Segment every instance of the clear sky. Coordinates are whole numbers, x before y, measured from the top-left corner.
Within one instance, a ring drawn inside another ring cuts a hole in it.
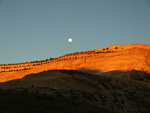
[[[141,43],[150,44],[150,0],[0,0],[0,64],[15,63],[30,61],[47,59],[51,57],[58,57],[70,53],[74,52],[78,52],[90,50],[108,46],[116,44],[130,44]],[[68,38],[72,38],[74,40],[70,43],[68,42]]]

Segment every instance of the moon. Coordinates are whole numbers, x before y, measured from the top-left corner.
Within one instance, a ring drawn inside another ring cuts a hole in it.
[[[72,42],[72,38],[70,38],[69,37],[68,42]]]

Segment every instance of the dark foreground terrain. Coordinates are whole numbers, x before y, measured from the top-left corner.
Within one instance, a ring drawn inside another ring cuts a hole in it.
[[[73,101],[68,99],[57,97],[56,97],[49,95],[43,95],[35,93],[29,93],[25,91],[27,90],[21,91],[6,91],[0,90],[0,113],[111,113],[105,110],[101,110],[100,108],[85,104],[86,103],[76,103]]]
[[[36,74],[31,74],[26,76],[22,79],[13,80],[0,84],[0,113],[43,113],[113,113],[150,113],[150,74],[142,71],[138,71],[134,70],[125,72],[117,71],[105,72],[81,70],[83,71],[65,70],[53,70],[49,71],[43,72]]]

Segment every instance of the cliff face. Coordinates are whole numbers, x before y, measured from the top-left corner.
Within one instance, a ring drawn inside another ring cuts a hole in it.
[[[128,45],[115,45],[108,47],[93,50],[85,52],[78,53],[74,53],[63,56],[50,60],[41,61],[37,62],[30,62],[17,64],[5,65],[1,65],[0,68],[0,82],[2,82],[10,80],[24,77],[24,76],[32,73],[36,73],[48,70],[57,69],[64,69],[71,70],[69,69],[76,70],[84,69],[95,70],[100,70],[105,72],[107,71],[116,70],[127,71],[135,69],[136,70],[141,70],[150,72],[150,45],[142,44],[132,44]]]

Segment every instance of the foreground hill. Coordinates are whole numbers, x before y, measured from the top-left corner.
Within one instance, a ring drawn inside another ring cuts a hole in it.
[[[25,91],[27,90],[21,91],[8,91],[0,90],[0,113],[112,113],[105,110],[100,109],[100,108],[85,104],[86,103],[75,103],[74,101],[60,97],[56,97],[49,95],[43,95],[35,93],[30,93]]]
[[[95,110],[99,110],[103,111],[102,113],[108,112],[119,113],[149,113],[150,111],[149,106],[150,108],[150,74],[143,71],[138,71],[134,70],[130,71],[117,71],[101,72],[97,70],[93,71],[89,70],[82,70],[78,71],[72,70],[51,70],[47,71],[41,72],[37,74],[31,74],[26,76],[21,79],[14,80],[2,83],[0,83],[0,89],[5,90],[10,90],[12,93],[17,91],[18,93],[19,91],[28,92],[29,94],[35,93],[43,95],[51,95],[58,98],[55,99],[63,98],[65,100],[69,99],[70,100],[74,102],[72,104],[75,103],[82,103],[90,106],[96,106]],[[92,107],[90,113],[100,113],[100,111],[95,111]],[[10,102],[6,99],[5,106],[10,105]],[[64,107],[70,109],[68,108],[75,109],[70,107],[66,104],[67,105],[63,105]],[[85,108],[82,105],[83,109],[81,109],[81,112],[84,112]],[[4,98],[8,98],[6,93],[6,95]],[[3,90],[1,94],[3,95]],[[18,99],[20,98],[18,95]]]
[[[150,45],[142,44],[130,44],[128,45],[115,45],[108,47],[106,47],[89,51],[77,53],[68,54],[57,58],[53,58],[41,61],[36,61],[23,63],[15,64],[8,64],[0,65],[0,82],[4,82],[9,80],[18,79],[23,77],[26,75],[33,73],[38,73],[44,71],[56,69],[76,70],[86,69],[91,70],[100,70],[104,72],[110,71],[114,70],[127,71],[135,69],[136,70],[140,70],[150,72]]]

